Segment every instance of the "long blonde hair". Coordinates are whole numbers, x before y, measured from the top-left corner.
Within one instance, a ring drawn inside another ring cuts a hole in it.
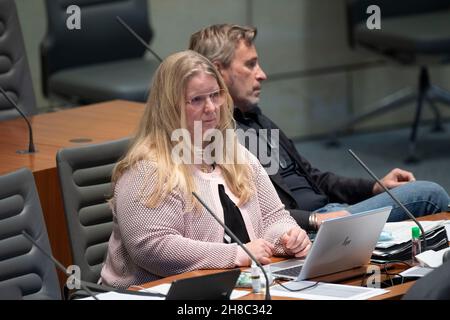
[[[220,74],[210,61],[196,52],[189,50],[170,55],[161,64],[155,73],[145,111],[130,147],[124,158],[115,166],[112,177],[113,187],[124,173],[142,160],[149,160],[155,163],[157,168],[157,182],[152,194],[146,196],[146,204],[150,207],[156,207],[175,187],[181,192],[186,200],[188,209],[198,205],[191,192],[196,190],[189,165],[185,163],[176,163],[172,157],[172,151],[177,142],[171,140],[172,133],[177,129],[186,128],[185,103],[185,97],[187,84],[190,79],[202,72],[209,74],[216,79],[220,89],[224,90],[226,98],[220,110],[220,118],[217,129],[225,136],[232,134],[231,146],[223,144],[222,151],[224,156],[228,161],[217,164],[221,169],[224,179],[230,189],[239,199],[239,204],[246,203],[254,191],[251,181],[250,165],[239,163],[237,157],[241,156],[242,148],[238,147],[237,137],[234,133],[235,123],[232,114],[233,103],[226,86]],[[146,189],[144,185],[142,190]]]

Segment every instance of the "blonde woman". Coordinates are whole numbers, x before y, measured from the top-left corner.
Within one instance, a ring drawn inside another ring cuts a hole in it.
[[[243,250],[226,235],[223,229],[192,195],[194,190],[238,236],[261,263],[269,263],[272,255],[306,256],[311,244],[306,234],[284,208],[266,173],[256,158],[238,143],[233,131],[232,102],[223,80],[214,66],[204,57],[194,51],[184,51],[170,56],[163,61],[154,78],[145,112],[133,142],[126,155],[116,166],[113,173],[114,194],[111,203],[113,211],[113,231],[109,242],[107,258],[101,273],[103,283],[119,287],[126,287],[193,270],[202,269],[232,268],[250,265],[250,260]],[[205,161],[203,152],[212,145],[216,148],[211,157],[221,155],[220,159]],[[183,155],[173,151],[180,146],[185,147]],[[226,137],[226,143],[217,138],[217,131]],[[208,134],[215,130],[216,139],[208,139]],[[195,143],[199,133],[201,143]]]

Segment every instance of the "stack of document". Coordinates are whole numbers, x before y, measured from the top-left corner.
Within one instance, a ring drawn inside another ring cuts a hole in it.
[[[411,228],[417,225],[411,221],[402,222],[386,223],[383,234],[389,234],[391,237],[384,237],[384,241],[379,241],[372,255],[372,261],[375,262],[382,263],[394,260],[410,260],[412,256]],[[425,236],[427,240],[427,249],[438,250],[443,249],[448,247],[448,236],[446,228],[449,229],[450,221],[444,220],[438,221],[426,221],[420,222],[425,231]]]

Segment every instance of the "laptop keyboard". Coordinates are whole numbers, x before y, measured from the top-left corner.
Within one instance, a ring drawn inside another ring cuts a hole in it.
[[[276,275],[285,276],[297,277],[300,273],[301,269],[302,269],[303,265],[298,265],[300,266],[297,266],[285,269],[279,270],[273,273]]]

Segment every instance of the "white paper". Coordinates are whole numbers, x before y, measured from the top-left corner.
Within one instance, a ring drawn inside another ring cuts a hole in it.
[[[165,297],[158,297],[135,295],[131,294],[127,294],[115,292],[108,292],[102,293],[96,295],[97,299],[102,300],[165,300]],[[167,295],[168,292],[171,285],[170,283],[166,284],[163,284],[153,287],[140,290],[140,292],[157,293]],[[233,290],[230,296],[231,300],[240,298],[250,293],[249,291],[237,290]],[[78,300],[94,300],[93,296],[92,297],[84,298]]]
[[[111,291],[112,292],[101,293],[96,295],[97,300],[163,300],[166,298],[162,297],[156,297],[148,296],[136,295],[120,293]],[[81,300],[95,300],[92,296],[87,298],[79,299]]]
[[[96,295],[97,299],[102,300],[163,300],[166,298],[162,297],[143,296],[139,295],[127,294],[115,292],[108,292],[102,293]],[[140,292],[159,293],[166,295],[171,285],[172,284],[163,284],[151,288],[140,290]],[[240,290],[233,290],[231,294],[230,299],[237,299],[250,293],[251,292]],[[93,296],[87,298],[79,299],[81,300],[94,300]]]
[[[401,276],[406,277],[422,277],[426,275],[434,269],[430,268],[427,268],[418,266],[414,266],[400,273]]]
[[[271,295],[274,296],[290,297],[297,298],[315,300],[364,300],[388,292],[388,290],[382,289],[362,287],[355,286],[324,283],[321,282],[313,287],[297,292],[291,292],[279,285],[271,287]],[[292,289],[301,289],[312,285],[316,282],[308,281],[292,281],[282,284]]]
[[[450,250],[450,248],[445,248],[438,251],[430,250],[428,250],[417,255],[415,257],[423,266],[427,266],[432,268],[436,268],[443,264],[443,256],[446,251]]]
[[[167,295],[171,285],[171,283],[166,283],[168,284],[164,284],[158,285],[153,287],[140,290],[142,292],[158,293],[162,294]]]
[[[412,221],[406,221],[402,222],[394,222],[386,223],[383,230],[392,234],[393,239],[388,241],[379,241],[375,247],[381,249],[388,248],[394,245],[406,242],[411,240],[411,228],[417,225]],[[421,224],[425,232],[430,230],[437,226],[449,223],[448,220],[441,220],[437,221],[421,221]],[[448,230],[446,225],[447,237],[448,235]]]
[[[166,295],[167,295],[168,292],[170,288],[171,284],[170,283],[168,284],[163,284],[153,287],[146,289],[141,290],[139,291],[145,292],[160,293]],[[233,290],[230,296],[231,300],[240,298],[250,293],[251,292],[240,290]]]
[[[250,293],[249,291],[237,290],[233,290],[230,296],[230,300],[234,300],[244,296]]]

